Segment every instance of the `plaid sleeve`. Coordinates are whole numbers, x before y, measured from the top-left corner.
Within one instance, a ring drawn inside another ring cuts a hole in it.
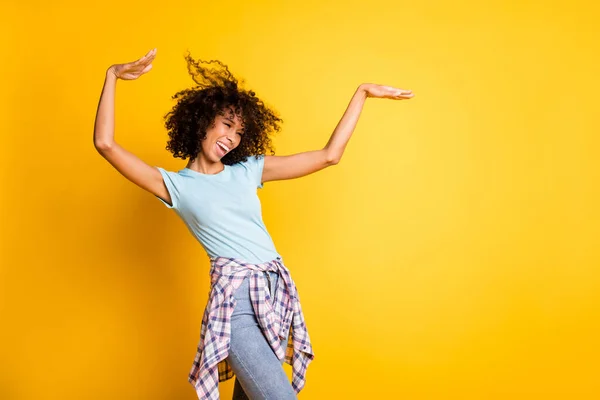
[[[172,208],[176,210],[179,208],[179,201],[181,189],[181,182],[180,177],[177,173],[166,170],[160,167],[154,167],[158,169],[162,176],[163,180],[171,198],[172,205],[168,203],[158,196],[154,196],[158,199],[168,208]]]

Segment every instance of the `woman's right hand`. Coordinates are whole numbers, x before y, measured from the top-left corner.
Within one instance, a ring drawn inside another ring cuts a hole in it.
[[[133,80],[138,78],[145,73],[151,70],[152,66],[151,62],[154,60],[156,53],[157,49],[155,48],[150,50],[146,55],[136,61],[128,63],[122,64],[115,64],[109,67],[109,72],[114,74],[117,78],[125,80]]]

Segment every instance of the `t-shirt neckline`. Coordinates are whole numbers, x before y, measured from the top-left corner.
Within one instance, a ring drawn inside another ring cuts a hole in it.
[[[207,174],[196,171],[186,167],[183,170],[191,172],[193,174],[201,176],[210,177],[215,177],[219,176],[224,175],[230,166],[226,164],[224,164],[224,169],[221,171],[215,174]]]

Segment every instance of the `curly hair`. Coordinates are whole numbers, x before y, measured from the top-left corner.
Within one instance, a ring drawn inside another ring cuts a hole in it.
[[[217,60],[194,60],[188,52],[185,57],[189,73],[197,86],[180,91],[171,97],[178,101],[170,112],[165,115],[165,124],[169,137],[166,148],[174,157],[195,160],[201,149],[201,142],[205,139],[207,129],[213,125],[217,115],[223,115],[230,106],[240,119],[244,132],[240,144],[221,159],[222,164],[230,165],[247,160],[247,156],[262,155],[268,152],[275,154],[270,135],[280,131],[282,121],[274,110],[268,107],[256,97],[254,91],[243,89],[237,79],[232,75],[227,66]]]

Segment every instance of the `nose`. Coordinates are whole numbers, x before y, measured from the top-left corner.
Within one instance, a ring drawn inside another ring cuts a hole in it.
[[[234,133],[228,132],[226,135],[226,137],[232,145],[235,143],[235,138],[236,134]]]

